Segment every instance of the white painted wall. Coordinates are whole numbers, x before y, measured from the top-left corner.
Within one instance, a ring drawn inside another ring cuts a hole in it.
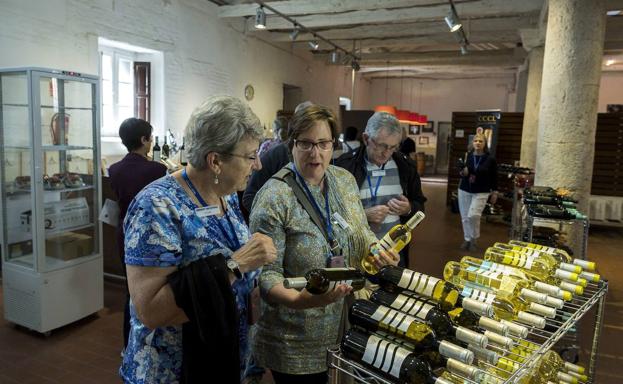
[[[269,128],[276,112],[282,107],[283,83],[302,87],[304,98],[339,110],[339,96],[351,97],[351,68],[326,65],[303,50],[295,55],[291,49],[277,48],[244,33],[242,19],[230,24],[217,19],[217,5],[204,0],[1,0],[0,8],[0,67],[36,66],[63,69],[92,74],[98,74],[97,37],[102,37],[164,52],[165,126],[176,133],[182,131],[192,110],[210,95],[228,94],[243,98],[245,84],[253,84],[256,96],[249,104],[265,126]],[[369,82],[358,78],[354,109],[369,106]]]
[[[607,104],[623,104],[623,72],[619,71],[620,72],[602,72],[599,94],[598,112],[603,113],[607,112]]]
[[[393,105],[400,109],[405,109],[427,115],[429,120],[436,121],[451,121],[453,111],[473,111],[479,109],[499,109],[513,112],[515,107],[515,95],[513,91],[514,77],[507,78],[480,79],[435,80],[423,79],[404,79],[401,86],[401,79],[374,79],[371,84],[370,91],[370,103],[366,108],[373,109],[375,105],[384,104]]]

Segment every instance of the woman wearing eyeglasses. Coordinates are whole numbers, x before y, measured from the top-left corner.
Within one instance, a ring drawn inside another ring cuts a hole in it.
[[[262,312],[255,329],[256,333],[252,342],[254,354],[260,365],[271,369],[275,383],[327,383],[326,349],[337,342],[344,297],[352,291],[350,286],[341,284],[323,295],[313,295],[305,290],[286,289],[283,285],[284,278],[304,276],[309,269],[329,267],[358,267],[370,244],[377,240],[368,226],[354,177],[346,170],[330,165],[337,126],[335,115],[327,107],[312,105],[296,112],[291,120],[289,145],[293,160],[278,175],[287,174],[281,178],[271,178],[256,195],[251,211],[250,226],[252,230],[271,236],[277,250],[277,259],[263,269],[260,279],[260,287],[263,299]],[[316,225],[298,199],[290,185],[284,180],[292,176],[313,207],[321,225]],[[383,254],[378,260],[379,265],[398,263],[398,255]]]
[[[185,141],[189,163],[184,169],[162,178],[146,186],[130,204],[124,225],[125,235],[125,259],[131,302],[131,330],[120,373],[125,383],[194,383],[211,382],[215,371],[219,371],[222,383],[239,383],[244,373],[249,355],[248,344],[248,299],[261,267],[275,259],[276,250],[269,236],[250,233],[241,215],[236,192],[244,189],[251,172],[262,167],[256,156],[262,132],[259,120],[247,105],[233,97],[212,97],[195,110],[186,126]]]

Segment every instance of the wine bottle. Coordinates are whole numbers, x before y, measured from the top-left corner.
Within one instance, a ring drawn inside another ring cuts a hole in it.
[[[528,205],[528,211],[532,216],[546,218],[559,219],[564,220],[583,219],[587,217],[576,210],[571,208],[557,208],[552,206],[540,205]]]
[[[161,149],[158,141],[159,139],[157,135],[155,138],[155,144],[153,147],[153,161],[160,162],[161,158]]]
[[[375,264],[374,260],[378,255],[380,250],[392,250],[398,253],[411,241],[411,232],[425,217],[424,212],[418,211],[404,224],[399,224],[390,229],[385,236],[379,240],[379,242],[371,245],[368,255],[361,260],[361,265],[364,271],[371,275],[374,275],[378,273],[378,269]]]
[[[308,271],[304,277],[286,278],[283,283],[285,288],[301,289],[305,288],[309,292],[313,294],[323,294],[330,290],[334,289],[337,285],[342,284],[348,285],[352,287],[354,291],[362,289],[365,285],[365,277],[362,272],[354,268],[319,268]]]
[[[522,323],[530,325],[542,329],[545,327],[546,321],[544,317],[526,312],[529,310],[539,314],[544,313],[550,316],[554,315],[554,309],[534,303],[528,303],[519,297],[498,295],[494,293],[485,291],[472,287],[465,286],[461,293],[463,296],[482,301],[489,304],[493,307],[494,313],[496,319],[502,319],[512,321],[516,320]]]
[[[483,290],[489,290],[523,298],[528,301],[543,304],[547,302],[548,296],[531,289],[528,281],[521,280],[514,276],[504,276],[501,272],[493,271],[456,262],[451,261],[445,264],[444,273],[444,279],[456,285],[474,284],[482,287]],[[562,300],[559,306],[562,307]]]
[[[489,305],[482,303],[477,300],[471,300],[463,298],[455,285],[436,278],[397,266],[387,265],[382,267],[378,274],[380,286],[388,292],[398,292],[405,290],[413,292],[436,301],[445,312],[457,306],[461,306],[483,316],[492,317],[493,313],[493,309]]]
[[[446,312],[453,323],[465,327],[472,329],[478,329],[478,328],[498,334],[498,335],[507,336],[511,334],[521,337],[527,336],[529,330],[523,326],[515,325],[521,329],[516,329],[517,332],[511,332],[511,328],[506,324],[488,317],[482,316],[460,307],[458,307]]]
[[[429,364],[418,357],[412,352],[380,337],[352,328],[345,333],[341,345],[341,349],[346,357],[352,360],[360,362],[381,372],[387,376],[402,383],[415,384],[452,384],[446,380],[435,377]]]
[[[465,256],[461,258],[461,264],[464,264],[489,271],[499,272],[506,276],[512,276],[529,282],[531,289],[545,294],[552,297],[560,298],[566,301],[572,300],[573,296],[571,292],[564,290],[558,286],[552,284],[548,284],[536,279],[530,274],[523,271],[517,268],[469,256]]]
[[[503,251],[512,251],[520,255],[524,255],[532,259],[540,258],[546,261],[550,264],[554,265],[558,268],[578,274],[583,271],[580,266],[570,263],[564,258],[560,258],[548,253],[532,248],[518,246],[497,242],[493,244],[493,248],[502,250]]]
[[[573,208],[576,206],[575,202],[564,199],[557,196],[553,197],[549,196],[531,195],[525,195],[523,199],[524,204],[529,205],[535,205],[537,204],[549,206],[555,206],[563,209],[566,208]]]
[[[532,271],[540,280],[545,281],[551,276],[561,279],[573,281],[577,281],[579,276],[577,272],[573,272],[559,268],[560,263],[556,262],[552,257],[539,256],[535,258],[530,257],[524,254],[520,254],[511,250],[503,250],[499,248],[494,248],[490,247],[485,252],[484,259]]]
[[[167,142],[167,134],[165,133],[164,139],[164,143],[162,147],[162,157],[166,159],[168,159],[169,158],[170,150],[169,146]]]
[[[572,263],[581,267],[584,271],[594,272],[597,266],[594,262],[586,260],[578,259],[572,259],[567,252],[563,249],[550,247],[546,247],[545,245],[530,243],[523,241],[516,240],[512,240],[508,242],[513,245],[518,245],[522,247],[538,249],[538,250],[554,255],[558,255],[563,258],[564,258],[567,263]]]
[[[400,294],[387,292],[382,290],[378,290],[373,292],[370,298],[373,302],[395,309],[399,311],[415,317],[429,325],[434,331],[437,336],[442,339],[451,337],[468,344],[472,344],[484,347],[488,344],[488,338],[482,334],[460,326],[455,326],[450,319],[448,314],[437,308],[436,306],[419,299]]]
[[[379,330],[384,331],[402,338],[413,344],[415,349],[421,351],[432,349],[437,350],[442,356],[455,359],[467,364],[472,364],[474,356],[473,352],[458,346],[446,340],[441,340],[437,338],[433,330],[428,325],[421,322],[411,316],[382,305],[377,304],[370,301],[358,299],[354,302],[349,311],[349,319],[352,324],[373,332]]]
[[[185,142],[183,138],[182,144],[179,151],[180,153],[180,163],[182,166],[186,166],[187,164],[187,159],[185,149]]]

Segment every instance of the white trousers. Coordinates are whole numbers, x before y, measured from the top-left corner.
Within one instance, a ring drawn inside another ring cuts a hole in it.
[[[458,189],[458,201],[465,241],[471,241],[480,238],[480,220],[485,206],[489,197],[489,193],[471,193]]]

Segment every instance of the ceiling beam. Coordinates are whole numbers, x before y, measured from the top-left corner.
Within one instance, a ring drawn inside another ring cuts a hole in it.
[[[322,28],[361,24],[366,25],[378,23],[392,23],[412,21],[430,21],[437,20],[442,21],[447,14],[450,6],[446,3],[438,5],[399,9],[360,10],[336,14],[327,14],[295,17],[296,21],[308,28]],[[457,3],[456,6],[460,19],[496,17],[502,17],[512,15],[540,12],[543,0],[525,0],[519,1],[497,0],[484,0],[474,3]],[[266,24],[268,30],[292,29],[292,23],[278,16],[268,16]],[[254,30],[254,20],[248,19],[248,30]]]
[[[508,67],[514,67],[522,64],[525,59],[527,53],[522,49],[507,49],[503,50],[479,51],[471,51],[466,55],[461,55],[459,51],[441,52],[397,52],[375,53],[365,53],[360,55],[362,59],[360,63],[363,65],[384,64],[389,65],[461,65],[465,66]]]
[[[408,8],[427,6],[433,6],[441,4],[447,4],[446,0],[330,0],[320,1],[298,0],[291,1],[286,1],[266,2],[267,5],[288,16],[318,14],[328,14],[364,10]],[[248,17],[255,15],[258,4],[254,3],[249,4],[227,5],[218,7],[218,16],[221,18]],[[455,4],[474,0],[454,0]],[[266,9],[267,16],[273,12]]]
[[[379,39],[411,36],[416,37],[420,36],[425,37],[435,34],[442,34],[449,37],[454,38],[448,31],[447,25],[441,20],[422,22],[410,23],[377,24],[342,28],[335,28],[318,31],[323,37],[334,40],[359,40],[369,38]],[[534,27],[537,21],[538,13],[528,15],[464,20],[466,33],[471,42],[472,35],[480,33],[494,35],[501,31],[515,30]],[[275,42],[290,42],[290,31],[280,32],[273,31],[267,34],[260,31],[249,31],[253,34],[261,34]],[[313,40],[313,35],[301,32],[296,41],[304,41]]]

